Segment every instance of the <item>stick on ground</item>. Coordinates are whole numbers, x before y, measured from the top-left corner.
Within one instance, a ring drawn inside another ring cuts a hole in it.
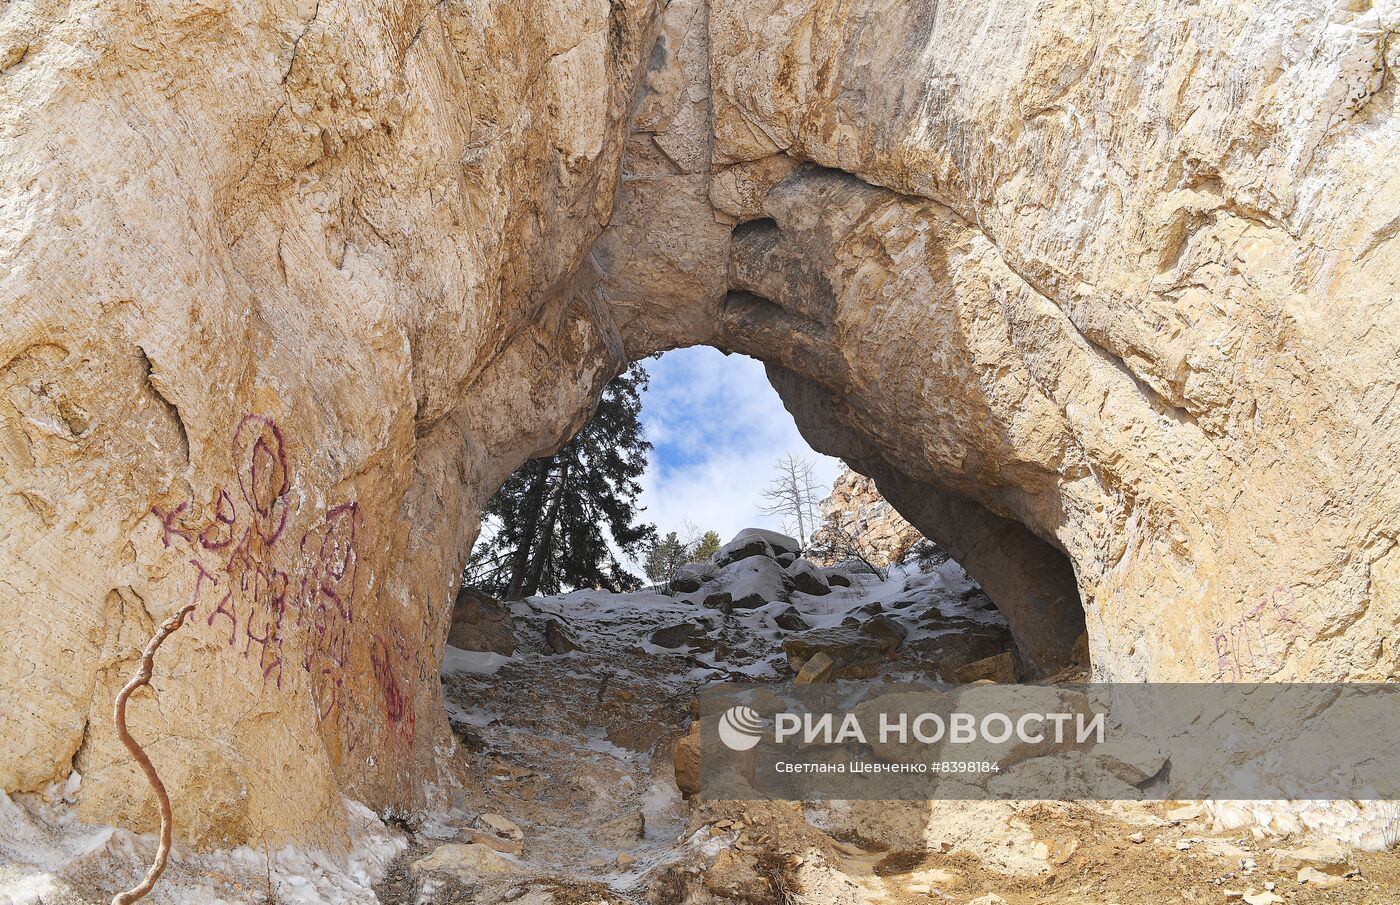
[[[152,890],[165,868],[171,847],[172,831],[172,817],[170,801],[165,788],[149,758],[128,731],[126,724],[126,703],[131,694],[140,687],[151,682],[154,654],[168,636],[181,627],[186,616],[195,608],[189,604],[163,623],[145,647],[136,673],[117,695],[114,708],[114,723],[119,738],[143,770],[156,795],[160,812],[160,841],[154,862],[139,885],[129,890],[113,896],[112,905],[130,905],[144,897]]]

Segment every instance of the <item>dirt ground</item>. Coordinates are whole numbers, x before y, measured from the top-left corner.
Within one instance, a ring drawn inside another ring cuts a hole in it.
[[[624,612],[589,627],[575,616],[587,639],[582,649],[559,658],[542,651],[490,675],[447,676],[444,687],[474,783],[459,804],[462,815],[501,814],[522,829],[517,873],[476,883],[445,882],[424,896],[424,873],[411,868],[438,843],[420,833],[377,892],[384,903],[652,903],[656,905],[850,905],[936,902],[1023,905],[1153,905],[1182,902],[1395,905],[1400,902],[1400,853],[1353,853],[1340,860],[1317,857],[1311,882],[1299,882],[1300,856],[1308,840],[1257,836],[1249,830],[1214,831],[1201,807],[1177,802],[858,802],[803,805],[789,802],[684,800],[676,791],[671,745],[684,733],[695,685],[685,683],[686,655],[642,650],[635,642],[648,627]],[[528,649],[532,630],[528,617],[516,623]],[[730,640],[737,648],[761,642],[739,636]]]

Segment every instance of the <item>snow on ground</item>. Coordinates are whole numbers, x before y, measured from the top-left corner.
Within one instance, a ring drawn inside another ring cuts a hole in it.
[[[107,902],[115,892],[138,883],[152,860],[158,841],[156,834],[137,834],[118,828],[79,823],[72,802],[81,780],[75,772],[64,786],[51,786],[45,793],[8,796],[0,791],[0,905],[66,905],[70,903]],[[365,805],[344,800],[352,845],[350,853],[339,855],[292,847],[267,851],[246,847],[210,853],[195,853],[175,845],[166,872],[146,901],[158,905],[245,905],[270,882],[282,902],[291,905],[357,905],[375,901],[372,887],[407,844],[402,834],[387,827]]]
[[[588,590],[511,602],[516,650],[509,660],[451,650],[444,661],[444,692],[451,721],[479,778],[480,794],[467,796],[466,811],[502,813],[521,827],[527,837],[523,857],[533,871],[600,881],[629,901],[641,901],[642,890],[660,868],[694,853],[685,842],[689,806],[679,797],[670,760],[670,744],[685,731],[691,700],[707,686],[730,681],[790,682],[793,676],[782,642],[804,631],[859,626],[877,617],[897,623],[905,632],[911,658],[888,660],[888,677],[935,676],[929,656],[944,635],[974,633],[999,650],[1011,645],[1005,622],[967,574],[953,561],[928,571],[897,565],[883,578],[861,567],[814,570],[792,562],[796,543],[773,532],[750,532],[727,545],[715,561],[683,570],[694,590],[669,594],[654,590],[620,594]],[[837,578],[827,593],[805,593],[772,577],[801,571]],[[546,642],[546,629],[552,621],[562,627],[578,649],[559,654]],[[767,551],[728,563],[725,558],[755,540],[767,544]],[[755,590],[766,596],[758,606],[740,607],[733,604]],[[617,827],[640,827],[640,833],[618,832]],[[491,673],[475,667],[489,662]]]
[[[781,643],[792,632],[778,627],[776,618],[791,608],[813,629],[837,627],[875,605],[909,632],[906,644],[966,630],[971,625],[1005,629],[1006,623],[962,568],[951,559],[926,572],[913,565],[891,566],[885,579],[861,569],[834,569],[851,582],[849,587],[832,586],[829,594],[817,595],[792,590],[787,601],[775,600],[754,608],[725,611],[702,604],[706,596],[725,591],[737,600],[756,590],[772,592],[769,583],[751,578],[757,570],[736,568],[765,558],[755,556],[715,571],[716,577],[699,591],[670,595],[648,590],[624,595],[586,589],[556,596],[531,598],[510,604],[517,622],[531,625],[553,617],[568,626],[585,651],[614,653],[619,679],[639,679],[622,664],[634,653],[666,658],[672,669],[658,679],[674,689],[696,689],[698,680],[778,679],[788,673]],[[492,675],[507,661],[498,655],[464,652],[450,647],[444,661],[444,674],[469,672]],[[653,631],[687,622],[704,630],[697,636],[715,644],[713,650],[700,650],[694,643],[671,649],[651,641]],[[515,668],[526,669],[556,655],[540,650],[511,660]],[[780,535],[752,530],[751,534]]]

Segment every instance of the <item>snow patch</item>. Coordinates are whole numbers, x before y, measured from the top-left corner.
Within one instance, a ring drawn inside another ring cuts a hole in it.
[[[448,645],[445,647],[441,671],[445,675],[463,672],[485,675],[494,675],[502,666],[511,661],[512,657],[492,652],[465,651]]]
[[[246,847],[200,854],[175,846],[166,872],[148,900],[159,905],[242,905],[248,901],[248,889],[261,889],[270,870],[272,885],[285,905],[360,905],[377,900],[372,888],[407,844],[402,835],[384,825],[368,807],[344,798],[351,849],[342,855],[290,846],[270,851]],[[0,796],[0,904],[31,905],[68,896],[110,895],[139,881],[157,848],[156,834],[136,834],[122,828],[83,825],[58,786],[38,795]],[[67,786],[77,789],[72,776]]]
[[[733,552],[755,541],[763,541],[777,553],[800,553],[801,545],[796,539],[776,531],[758,528],[745,528],[721,548],[719,555],[723,556]]]

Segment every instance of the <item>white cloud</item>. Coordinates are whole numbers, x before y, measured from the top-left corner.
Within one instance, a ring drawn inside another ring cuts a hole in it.
[[[686,522],[718,533],[726,541],[744,527],[781,527],[781,518],[761,515],[762,492],[773,479],[778,458],[793,454],[812,461],[819,487],[829,487],[841,468],[840,461],[811,451],[766,378],[762,363],[739,355],[727,356],[706,346],[672,351],[657,361],[645,362],[653,380],[643,400],[642,415],[648,437],[656,446],[642,484],[643,519],[655,523],[662,533],[673,530],[683,533]]]

